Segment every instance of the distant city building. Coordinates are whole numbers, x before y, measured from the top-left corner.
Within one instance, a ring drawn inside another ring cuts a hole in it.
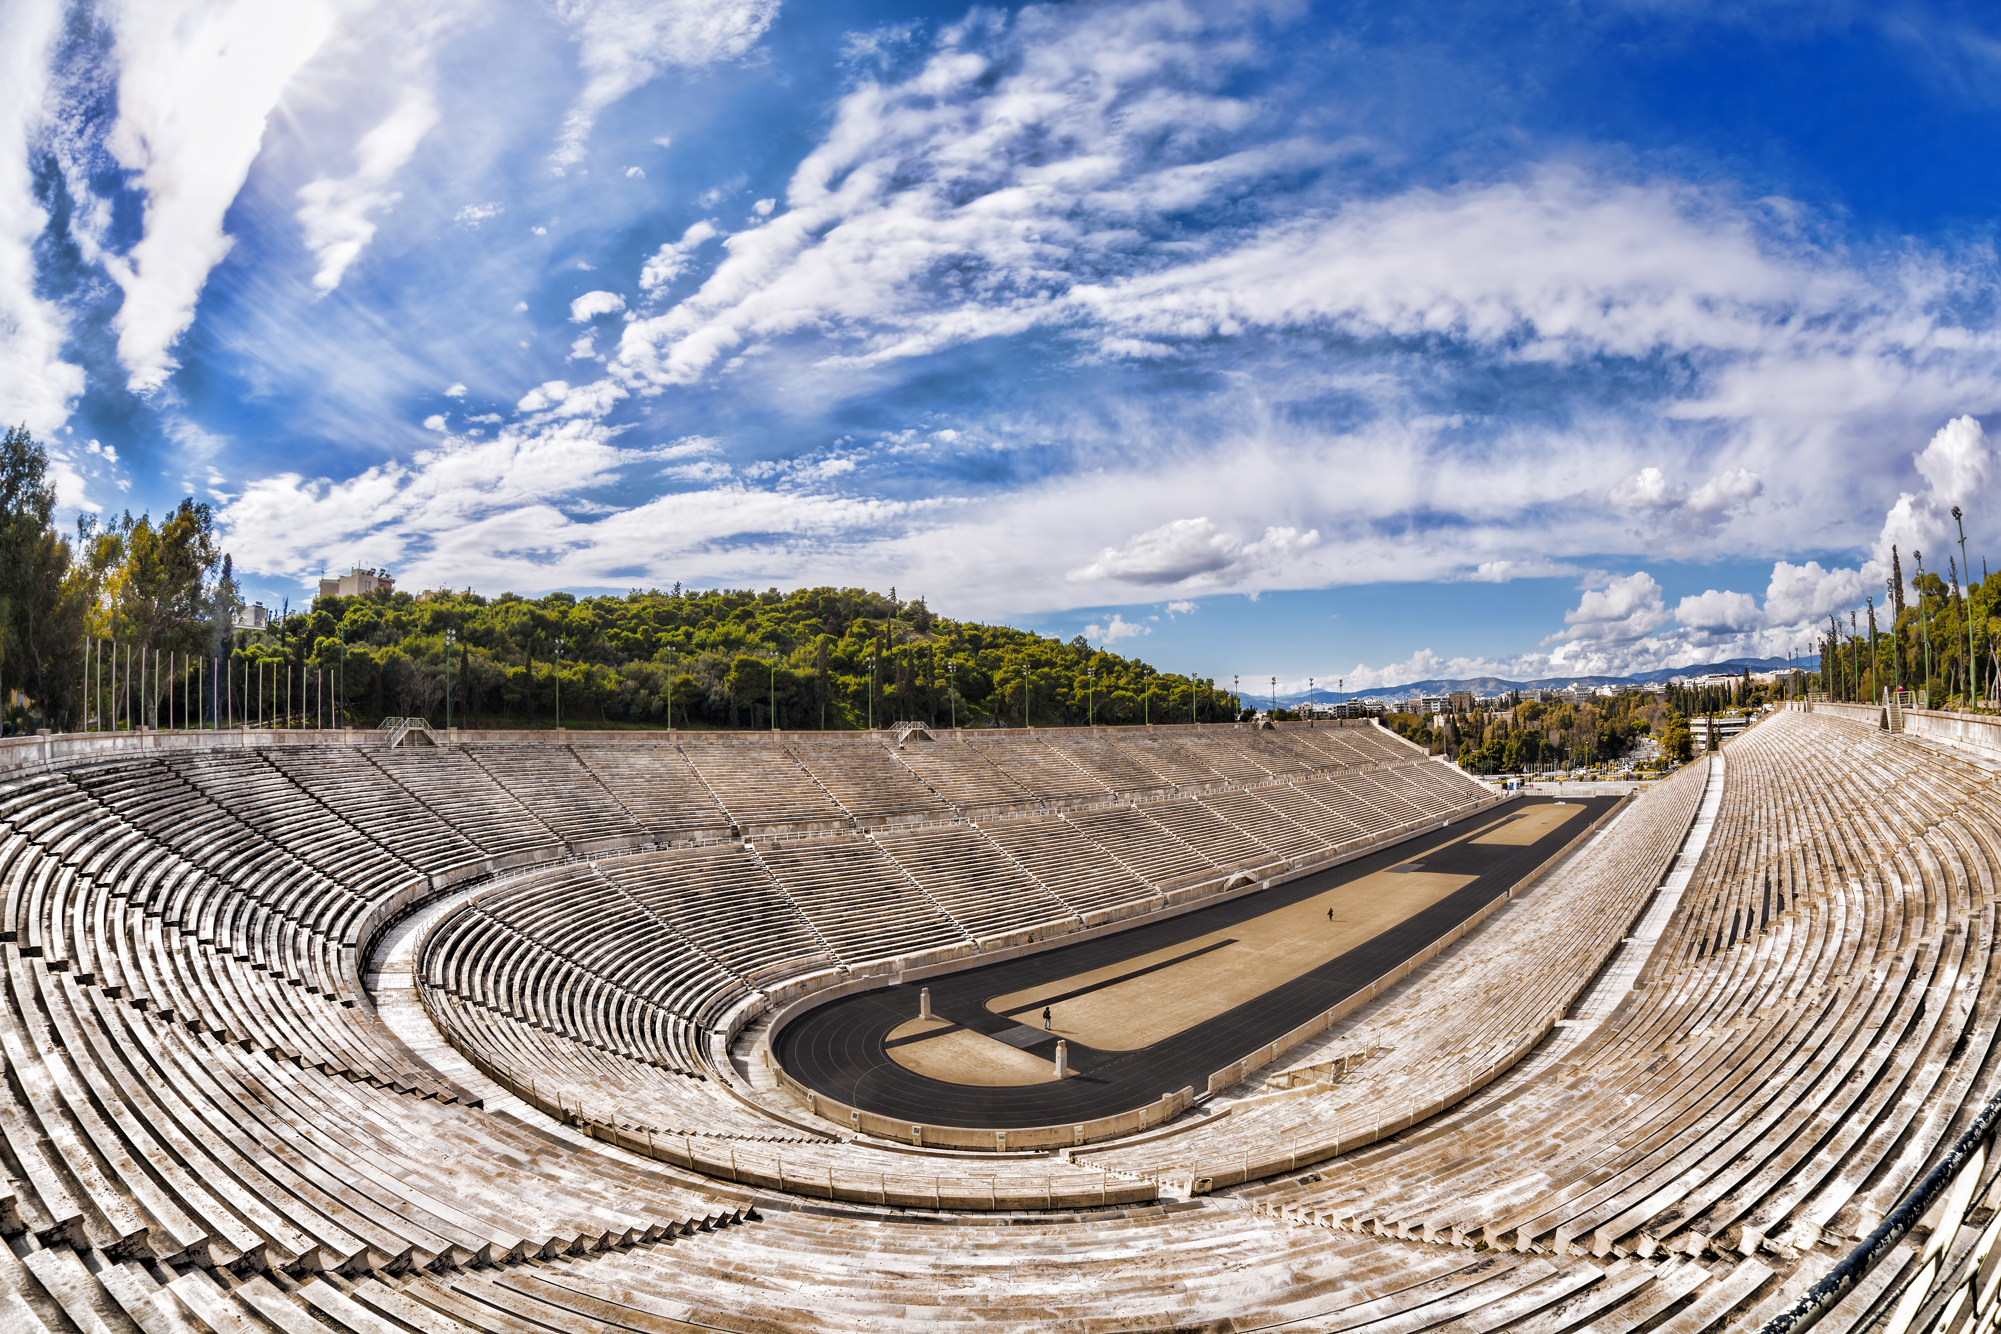
[[[254,631],[264,631],[269,627],[270,613],[260,602],[239,609],[232,618],[232,627],[237,630]]]
[[[1475,695],[1469,691],[1453,691],[1448,696],[1449,706],[1452,712],[1471,712],[1475,704]]]
[[[353,597],[377,591],[393,592],[394,580],[384,571],[354,567],[350,573],[336,578],[322,578],[319,582],[319,597]]]

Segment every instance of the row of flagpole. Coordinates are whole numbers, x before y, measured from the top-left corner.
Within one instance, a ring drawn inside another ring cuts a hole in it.
[[[86,640],[85,679],[91,705],[86,717],[86,731],[158,729],[163,711],[170,729],[177,713],[181,728],[216,728],[236,726],[323,728],[338,726],[336,705],[328,699],[328,671],[283,666],[281,697],[279,664],[245,660],[241,676],[233,669],[209,675],[209,658],[94,639]],[[237,692],[240,684],[245,714],[239,720]],[[298,711],[293,710],[294,687],[298,694]]]

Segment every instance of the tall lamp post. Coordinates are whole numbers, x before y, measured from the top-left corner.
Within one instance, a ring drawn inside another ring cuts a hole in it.
[[[1851,685],[1855,698],[1855,702],[1861,702],[1861,680],[1859,662],[1859,641],[1857,613],[1851,609],[1851,631],[1850,640],[1852,680]]]
[[[1968,714],[1976,712],[1976,661],[1974,657],[1974,634],[1971,598],[1972,590],[1970,566],[1967,561],[1962,510],[1955,505],[1950,511],[1958,528],[1958,540],[1961,550],[1961,566],[1965,573],[1967,591],[1965,601],[1967,629],[1967,646],[1966,701]]]
[[[1869,643],[1871,652],[1870,675],[1873,696],[1880,699],[1880,670],[1876,642],[1877,631],[1873,603],[1873,593],[1865,598],[1868,609],[1868,622],[1871,628]]]
[[[456,643],[455,630],[447,629],[444,636],[445,650],[445,677],[446,729],[451,731],[452,707],[452,695],[451,662],[453,649]]]
[[[771,730],[774,732],[778,731],[775,696],[775,674],[777,655],[774,651],[769,663],[770,680],[769,684],[771,719]]]
[[[1087,728],[1094,725],[1094,698],[1095,674],[1094,670],[1087,670]]]
[[[555,690],[555,726],[558,731],[562,731],[560,696],[560,670],[565,641],[561,635],[554,639],[554,655],[553,670]]]
[[[1924,679],[1925,705],[1929,706],[1928,690],[1932,672],[1928,626],[1929,617],[1928,600],[1922,581],[1923,575],[1921,552],[1914,550],[1914,559],[1918,573],[1918,584],[1921,634],[1924,650]]]

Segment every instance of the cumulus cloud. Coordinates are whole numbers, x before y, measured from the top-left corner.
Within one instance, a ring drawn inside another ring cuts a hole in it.
[[[1585,589],[1577,607],[1563,615],[1567,628],[1552,639],[1573,642],[1604,643],[1638,639],[1667,619],[1662,588],[1650,573],[1639,571],[1630,575],[1607,577],[1601,587]]]
[[[444,396],[456,399],[463,399],[468,391],[466,384],[456,382],[443,391]]]
[[[159,390],[176,366],[170,350],[188,326],[209,273],[232,247],[222,223],[261,146],[268,117],[289,80],[324,41],[333,27],[333,10],[322,0],[272,6],[248,0],[127,0],[110,8],[118,62],[118,117],[105,145],[146,196],[142,235],[126,254],[104,256],[105,268],[125,294],[114,321],[118,354],[135,392]]]
[[[1729,511],[1748,503],[1762,494],[1764,485],[1758,475],[1744,468],[1735,468],[1720,473],[1697,488],[1688,499],[1688,508],[1700,514],[1713,515]]]
[[[454,222],[470,228],[476,228],[482,223],[504,213],[506,209],[501,203],[489,201],[484,203],[465,205],[454,214]]]
[[[1712,631],[1740,631],[1756,628],[1763,623],[1763,613],[1755,597],[1743,593],[1713,590],[1682,598],[1675,608],[1674,620],[1683,626]]]
[[[1206,516],[1173,521],[1130,538],[1122,547],[1106,548],[1099,559],[1070,573],[1073,580],[1107,579],[1140,584],[1224,583],[1242,577],[1313,545],[1318,539],[1318,531],[1301,532],[1291,527],[1269,527],[1257,541],[1247,543],[1234,534],[1222,531]]]
[[[598,316],[624,311],[626,303],[621,295],[612,292],[599,290],[586,293],[574,299],[570,305],[570,320],[575,323],[582,323]]]
[[[1086,625],[1083,632],[1087,640],[1094,641],[1103,646],[1109,646],[1122,640],[1152,634],[1150,627],[1125,621],[1120,613],[1115,612],[1109,622],[1102,624],[1094,623]]]
[[[754,46],[778,12],[779,0],[559,0],[557,10],[575,35],[586,83],[564,124],[555,159],[560,166],[580,161],[596,117],[608,106],[652,79],[664,67],[694,68],[744,57]]]

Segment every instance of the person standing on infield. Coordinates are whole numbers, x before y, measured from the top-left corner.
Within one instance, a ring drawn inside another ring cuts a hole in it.
[[[1052,1012],[1050,1007],[1046,1006],[1043,1012],[1043,1018],[1045,1031],[1052,1031]]]

